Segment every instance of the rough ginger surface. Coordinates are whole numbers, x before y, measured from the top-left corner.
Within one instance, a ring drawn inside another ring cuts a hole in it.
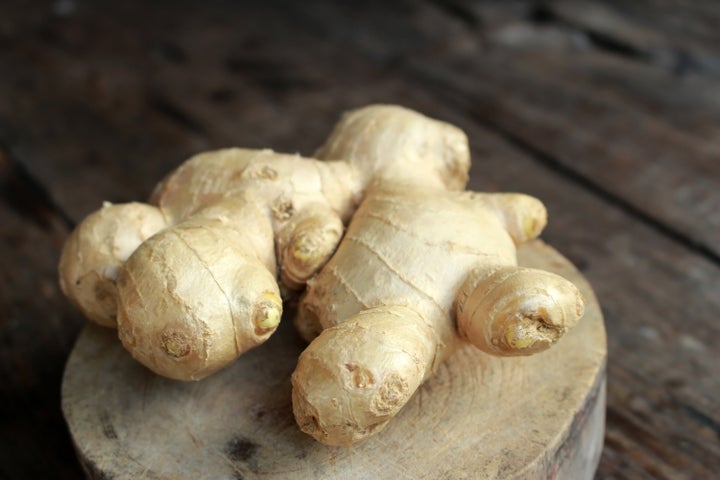
[[[277,327],[282,315],[282,297],[302,289],[307,281],[329,259],[339,243],[344,227],[367,189],[381,178],[395,175],[397,171],[421,171],[425,183],[461,190],[467,179],[469,156],[465,134],[455,127],[400,107],[377,105],[362,109],[346,117],[355,127],[352,139],[342,134],[329,137],[322,160],[264,150],[226,149],[196,155],[171,172],[156,188],[148,204],[134,203],[105,206],[82,221],[67,241],[60,260],[60,284],[65,293],[91,321],[118,329],[120,340],[136,359],[160,375],[183,380],[198,380],[228,365],[243,353],[267,340]],[[333,155],[334,148],[353,148],[353,161]]]
[[[540,201],[524,194],[464,192],[470,165],[467,137],[459,128],[396,105],[372,105],[345,114],[313,159],[261,150],[228,149],[196,155],[159,183],[149,203],[107,204],[82,222],[67,241],[59,264],[62,290],[91,321],[117,329],[120,340],[135,358],[160,375],[193,381],[211,374],[268,339],[282,318],[282,299],[306,288],[294,322],[300,334],[310,342],[292,376],[294,413],[301,429],[327,445],[350,445],[380,431],[444,359],[466,342],[492,355],[529,355],[552,347],[582,316],[583,301],[574,284],[549,272],[517,267],[516,246],[538,236],[546,224],[546,210]]]
[[[516,266],[516,245],[536,236],[545,224],[545,210],[538,200],[521,194],[486,194],[434,190],[389,184],[370,190],[355,215],[335,255],[309,284],[295,321],[308,336],[319,334],[302,354],[292,378],[294,413],[301,428],[326,445],[349,445],[381,430],[436,368],[464,342],[468,341],[489,354],[500,355],[527,355],[544,350],[556,342],[582,316],[583,302],[577,289],[568,281],[551,273]]]

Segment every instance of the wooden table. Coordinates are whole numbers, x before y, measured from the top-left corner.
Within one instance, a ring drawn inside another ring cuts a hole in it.
[[[59,249],[72,224],[107,200],[117,202],[146,198],[155,182],[183,159],[200,150],[233,145],[312,153],[343,110],[374,102],[400,103],[459,125],[470,135],[474,164],[470,188],[478,190],[516,190],[536,195],[549,206],[550,224],[543,238],[570,258],[595,287],[605,315],[609,347],[607,433],[597,478],[711,478],[720,468],[720,294],[720,5],[711,0],[688,2],[410,0],[401,2],[286,2],[156,1],[101,2],[4,0],[0,6],[0,461],[0,478],[79,478],[81,474],[60,412],[59,389],[63,364],[84,321],[60,294],[55,275]]]

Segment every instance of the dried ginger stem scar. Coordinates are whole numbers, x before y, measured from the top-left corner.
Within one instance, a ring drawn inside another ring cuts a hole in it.
[[[254,306],[253,321],[256,328],[256,333],[261,334],[277,327],[280,321],[282,314],[282,308],[280,303],[280,299],[271,293],[264,293],[262,296],[260,301]]]

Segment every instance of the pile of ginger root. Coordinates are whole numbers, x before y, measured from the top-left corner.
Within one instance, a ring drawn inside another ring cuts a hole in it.
[[[467,138],[459,128],[399,106],[373,105],[346,113],[313,159],[266,150],[228,149],[202,153],[187,160],[157,185],[148,203],[106,204],[81,222],[65,243],[59,266],[61,290],[91,321],[117,330],[121,342],[134,358],[158,374],[178,380],[199,380],[224,367],[271,336],[282,318],[283,299],[301,294],[294,322],[301,336],[309,342],[292,376],[292,406],[299,428],[326,445],[350,445],[380,431],[445,359],[468,342],[491,356],[531,355],[553,346],[583,315],[583,300],[575,285],[554,273],[517,266],[516,247],[538,236],[546,224],[546,209],[538,199],[517,193],[480,193],[465,191],[470,163]]]

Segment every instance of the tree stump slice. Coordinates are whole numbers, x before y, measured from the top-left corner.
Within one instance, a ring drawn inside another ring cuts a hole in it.
[[[587,300],[586,312],[580,323],[550,350],[530,357],[496,359],[468,346],[445,362],[434,377],[424,384],[397,417],[381,433],[354,447],[326,447],[298,430],[292,414],[290,376],[304,345],[287,319],[271,340],[242,357],[230,367],[200,382],[184,383],[157,376],[132,359],[120,344],[115,331],[88,324],[78,339],[66,366],[62,394],[62,407],[81,462],[90,479],[383,479],[564,478],[574,480],[592,478],[598,463],[604,436],[606,338],[601,312],[590,286],[564,257],[538,240],[520,250],[520,264],[557,272],[576,283]]]

